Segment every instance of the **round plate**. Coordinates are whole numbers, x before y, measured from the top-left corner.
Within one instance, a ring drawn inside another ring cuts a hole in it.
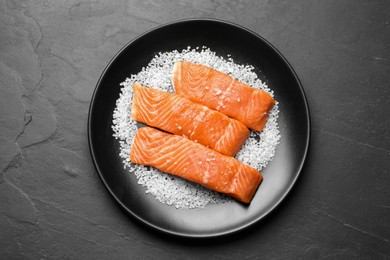
[[[243,229],[260,220],[272,211],[285,197],[295,183],[303,165],[309,145],[310,123],[308,107],[304,92],[299,80],[292,68],[283,56],[267,41],[253,32],[232,23],[209,19],[181,21],[158,27],[140,36],[126,45],[110,62],[99,79],[90,106],[88,126],[89,145],[94,164],[101,179],[112,196],[126,211],[144,223],[162,231],[177,235],[191,237],[210,237],[228,234]],[[226,57],[231,54],[236,63],[253,65],[260,78],[266,81],[275,94],[275,98],[279,103],[279,123],[281,138],[274,158],[262,172],[264,179],[250,205],[234,203],[208,205],[203,209],[179,209],[160,203],[152,196],[145,193],[145,188],[139,185],[135,176],[125,169],[119,154],[119,141],[112,137],[113,132],[111,128],[114,108],[120,92],[119,84],[132,74],[138,73],[159,52],[185,49],[187,46],[196,47],[207,46],[218,55]]]

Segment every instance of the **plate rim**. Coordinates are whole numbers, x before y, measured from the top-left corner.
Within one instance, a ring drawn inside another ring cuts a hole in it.
[[[92,159],[93,165],[105,187],[114,199],[125,212],[144,224],[157,230],[172,235],[190,238],[211,238],[229,235],[248,228],[263,219],[276,209],[289,194],[300,176],[306,160],[310,144],[311,134],[311,123],[310,112],[306,95],[301,82],[292,66],[280,51],[272,44],[267,40],[255,32],[236,23],[224,20],[212,18],[190,18],[172,21],[152,28],[137,36],[124,45],[111,59],[105,67],[100,76],[97,82],[92,95],[88,112],[87,131],[89,148]],[[303,98],[303,102],[305,110],[305,114],[307,121],[306,129],[307,131],[307,135],[305,145],[305,149],[296,174],[286,190],[282,193],[280,197],[272,207],[252,220],[239,227],[234,228],[224,231],[207,234],[193,234],[182,232],[173,231],[159,226],[149,222],[136,214],[123,203],[112,190],[107,183],[99,167],[97,162],[92,140],[92,116],[91,116],[94,106],[97,92],[98,92],[102,80],[114,61],[132,44],[139,39],[162,28],[186,22],[212,22],[232,26],[242,30],[254,36],[262,41],[270,47],[284,62],[288,67],[294,78],[298,84],[300,93]]]

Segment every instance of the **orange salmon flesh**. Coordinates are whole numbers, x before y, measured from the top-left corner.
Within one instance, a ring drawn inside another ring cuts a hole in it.
[[[250,203],[255,193],[263,178],[261,174],[255,169],[247,165],[241,163],[233,157],[223,155],[215,151],[181,136],[169,134],[150,127],[142,127],[137,132],[134,139],[130,155],[131,162],[154,167],[164,172],[172,174],[200,184],[215,191],[226,194],[236,199],[245,203]]]
[[[172,83],[177,94],[184,96],[194,102],[202,104],[210,108],[218,111],[241,122],[249,128],[257,131],[261,131],[266,123],[269,112],[275,104],[275,100],[266,92],[249,86],[236,80],[232,77],[226,74],[203,65],[186,62],[177,62],[174,66],[172,78]]]
[[[225,155],[234,156],[245,142],[250,133],[249,129],[241,123],[219,112],[202,105],[193,102],[184,97],[155,89],[144,87],[138,83],[134,83],[134,90],[133,102],[131,110],[131,119],[135,120],[160,129],[173,134],[185,136],[191,140],[198,142],[219,152]]]

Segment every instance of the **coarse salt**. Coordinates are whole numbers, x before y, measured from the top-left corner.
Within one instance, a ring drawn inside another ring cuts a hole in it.
[[[180,52],[176,50],[156,54],[146,67],[142,68],[140,72],[132,75],[120,84],[121,92],[113,112],[113,119],[112,123],[113,135],[118,141],[120,146],[119,155],[123,160],[124,167],[136,175],[139,184],[145,187],[145,192],[152,195],[160,202],[180,209],[203,208],[209,204],[231,203],[233,199],[181,178],[164,173],[152,167],[132,164],[129,159],[132,141],[140,125],[136,122],[130,119],[131,107],[133,95],[133,83],[138,82],[145,86],[173,93],[174,89],[171,82],[171,76],[174,64],[178,61],[188,61],[208,66],[228,74],[238,80],[256,88],[264,90],[273,96],[273,91],[262,81],[258,77],[252,65],[242,65],[234,63],[230,54],[227,59],[218,56],[206,46],[193,48],[189,46]],[[250,136],[240,151],[236,154],[236,159],[255,168],[260,171],[271,161],[274,156],[276,148],[280,139],[280,134],[278,124],[278,102],[276,102],[268,117],[267,123],[261,133],[252,131]],[[216,95],[220,95],[222,91],[217,89]],[[207,163],[216,159],[208,158]],[[239,97],[236,102],[240,102]],[[210,88],[206,85],[205,89]]]

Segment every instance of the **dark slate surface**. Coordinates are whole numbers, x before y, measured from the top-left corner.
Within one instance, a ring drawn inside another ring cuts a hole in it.
[[[1,258],[154,258],[158,259],[207,257],[212,259],[263,258],[350,259],[355,258],[390,259],[390,82],[390,4],[386,1],[117,1],[25,1],[11,0],[0,2],[0,246]],[[107,193],[96,173],[89,154],[86,131],[89,102],[97,81],[107,63],[124,44],[145,31],[164,23],[191,17],[218,18],[237,23],[259,33],[277,47],[291,63],[301,80],[307,95],[312,117],[312,140],[306,165],[297,184],[286,200],[266,219],[245,232],[213,240],[183,240],[157,233],[124,214]]]

